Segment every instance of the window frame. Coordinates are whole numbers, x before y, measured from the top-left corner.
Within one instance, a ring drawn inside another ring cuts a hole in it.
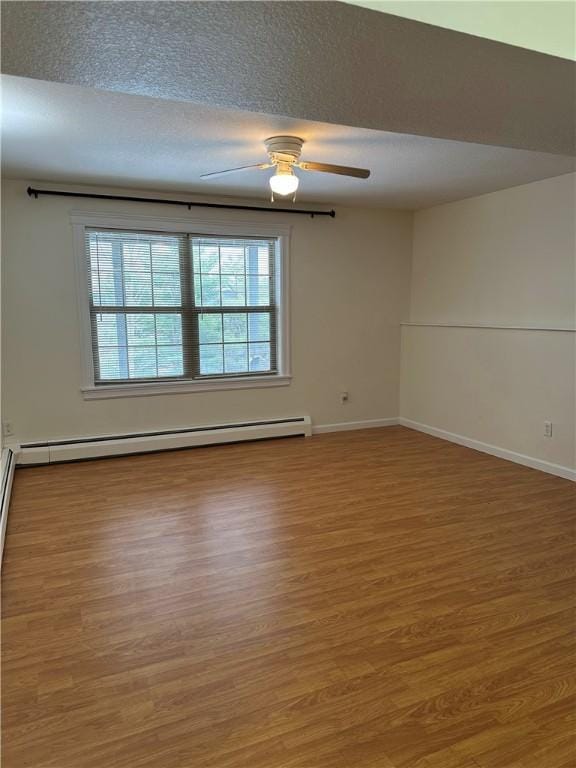
[[[128,396],[162,395],[205,391],[258,388],[290,385],[291,380],[290,361],[289,281],[289,260],[290,228],[280,226],[254,219],[234,221],[192,217],[185,219],[164,218],[105,213],[74,211],[69,215],[73,231],[82,365],[81,390],[84,399],[107,399]],[[277,239],[275,274],[275,295],[278,311],[276,356],[277,372],[252,375],[224,376],[207,378],[143,381],[96,384],[92,337],[90,303],[90,287],[85,250],[85,231],[88,227],[115,230],[128,230],[155,233],[168,233],[222,237],[261,237]]]

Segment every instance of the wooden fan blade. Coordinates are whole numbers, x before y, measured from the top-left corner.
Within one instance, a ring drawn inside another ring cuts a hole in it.
[[[251,169],[267,169],[273,167],[271,163],[261,163],[259,164],[249,165],[230,169],[202,174],[199,176],[202,178],[217,176],[236,172]]]
[[[317,171],[366,179],[370,176],[370,170],[344,166],[320,163],[312,162],[301,162],[296,164],[301,169],[309,171]]]

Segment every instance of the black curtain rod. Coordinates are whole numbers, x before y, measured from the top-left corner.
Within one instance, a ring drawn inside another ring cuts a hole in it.
[[[127,201],[185,206],[190,210],[194,207],[200,207],[235,210],[244,210],[294,214],[316,216],[327,216],[334,218],[336,214],[334,210],[326,211],[317,211],[287,208],[273,208],[261,206],[254,206],[214,203],[192,202],[159,198],[148,198],[131,196],[84,193],[39,189],[28,187],[27,192],[29,196],[36,199],[41,195],[49,195],[54,196]]]

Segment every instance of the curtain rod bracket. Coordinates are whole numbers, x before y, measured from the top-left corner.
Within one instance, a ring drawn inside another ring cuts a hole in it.
[[[27,191],[28,195],[37,199],[41,195],[95,199],[116,200],[123,201],[186,206],[190,212],[193,207],[200,207],[220,209],[255,211],[273,213],[283,213],[299,215],[310,215],[312,219],[317,216],[328,216],[335,219],[336,214],[335,210],[323,211],[315,211],[291,208],[273,208],[269,207],[234,204],[199,202],[193,202],[160,198],[149,198],[133,196],[72,192],[58,190],[38,189],[28,186]]]

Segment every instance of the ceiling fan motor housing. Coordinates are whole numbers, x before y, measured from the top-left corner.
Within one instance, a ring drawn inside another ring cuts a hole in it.
[[[274,136],[265,140],[265,146],[272,162],[283,162],[291,164],[298,161],[300,157],[304,140],[300,138],[292,136]]]

